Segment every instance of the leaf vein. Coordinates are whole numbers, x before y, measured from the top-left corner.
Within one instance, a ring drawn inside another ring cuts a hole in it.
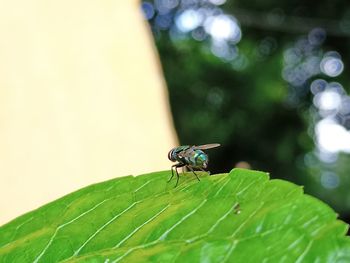
[[[153,216],[145,222],[136,228],[128,235],[115,246],[114,247],[114,248],[118,248],[123,243],[133,235],[145,225],[152,221],[153,220],[161,214],[167,209],[170,207],[170,204],[169,204],[166,206]]]
[[[110,199],[105,199],[91,208],[87,210],[78,216],[67,222],[57,227],[54,233],[49,240],[49,241],[44,248],[35,259],[33,262],[33,263],[37,263],[47,250],[49,248],[57,234],[59,230],[68,225],[72,223],[85,215],[89,213]]]
[[[206,199],[202,201],[197,207],[187,214],[171,227],[167,230],[160,236],[158,240],[164,240],[170,232],[174,229],[181,223],[186,220],[186,219],[192,215],[199,209],[204,205],[207,200],[208,199]]]
[[[81,250],[91,241],[94,237],[106,227],[116,219],[129,210],[134,207],[137,203],[141,202],[142,201],[138,201],[133,203],[121,212],[116,215],[113,217],[108,221],[104,224],[88,238],[74,253],[73,256],[74,256],[78,255]]]

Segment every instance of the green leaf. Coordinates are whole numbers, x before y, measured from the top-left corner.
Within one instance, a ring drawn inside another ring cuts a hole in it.
[[[267,173],[240,169],[235,169],[229,173],[210,176],[200,172],[201,183],[190,173],[181,175],[179,187],[174,188],[175,181],[167,183],[170,171],[158,172],[134,177],[130,176],[115,179],[87,187],[64,197],[20,217],[0,228],[0,262],[169,262],[335,262],[350,262],[350,239],[344,236],[349,226],[338,220],[333,210],[320,201],[303,193],[302,188],[283,180],[269,180]]]

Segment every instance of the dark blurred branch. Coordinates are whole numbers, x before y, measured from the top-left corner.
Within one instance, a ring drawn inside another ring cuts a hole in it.
[[[326,31],[328,35],[344,37],[350,37],[350,21],[348,20],[340,21],[342,20],[332,20],[326,19],[310,18],[290,16],[286,16],[281,14],[256,12],[237,8],[235,8],[233,12],[234,16],[238,19],[242,26],[257,28],[266,30],[282,32],[289,33],[307,33],[314,28],[322,28]]]

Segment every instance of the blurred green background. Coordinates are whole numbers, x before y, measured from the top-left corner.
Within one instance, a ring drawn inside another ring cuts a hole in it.
[[[346,222],[350,222],[350,157],[350,108],[348,62],[350,54],[350,5],[345,1],[327,1],[307,2],[299,0],[282,2],[276,0],[264,1],[238,0],[234,1],[216,0],[156,0],[142,2],[142,9],[153,31],[169,91],[171,107],[176,128],[181,144],[201,144],[217,142],[223,144],[210,157],[210,172],[228,172],[234,165],[270,172],[272,178],[282,178],[305,186],[305,192],[322,199],[334,208]]]

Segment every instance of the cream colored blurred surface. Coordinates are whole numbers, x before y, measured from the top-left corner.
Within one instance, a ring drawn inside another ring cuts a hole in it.
[[[143,20],[138,1],[93,0],[89,1],[60,1],[20,0],[10,1],[0,0],[0,205],[0,224],[83,186],[118,176],[143,173],[159,170],[169,169],[170,164],[167,158],[167,152],[176,142],[168,107],[166,89],[161,73],[158,60],[147,25]]]

